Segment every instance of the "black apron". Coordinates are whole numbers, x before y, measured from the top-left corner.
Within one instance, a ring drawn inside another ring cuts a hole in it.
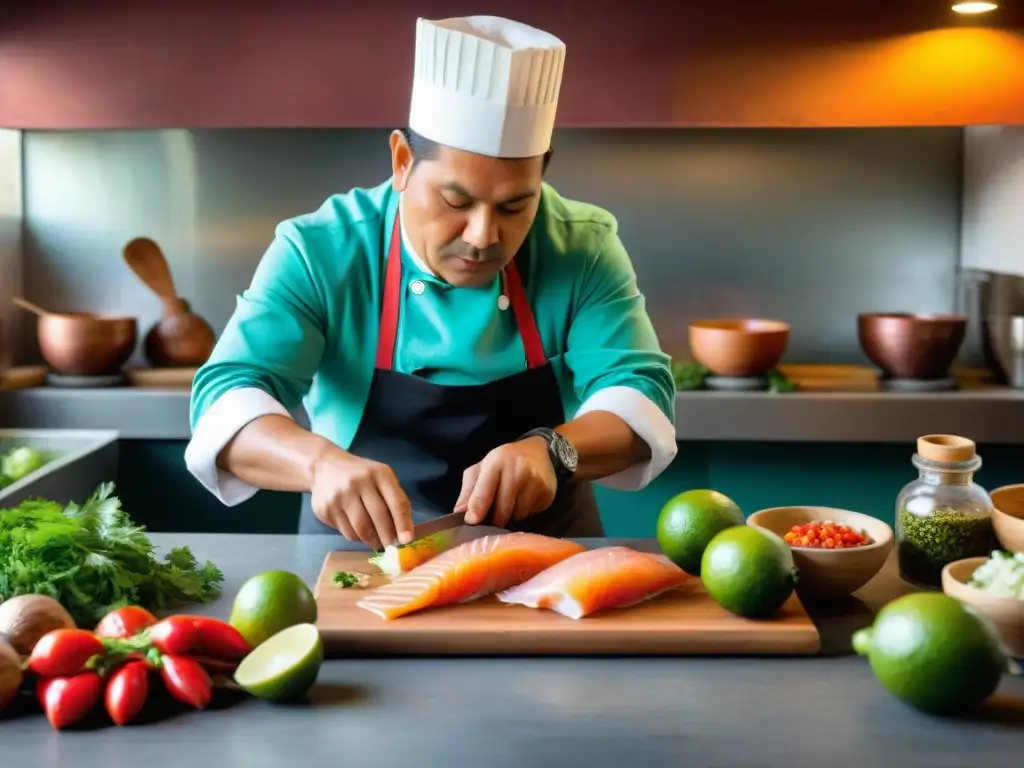
[[[397,212],[387,259],[376,365],[361,423],[348,450],[355,455],[390,465],[410,500],[415,524],[452,512],[459,495],[464,470],[482,460],[490,450],[519,438],[534,427],[556,427],[566,421],[556,375],[546,356],[515,261],[504,270],[505,292],[515,317],[526,358],[526,370],[483,385],[439,385],[413,375],[399,373],[392,368],[402,290],[402,266],[399,216]],[[563,483],[551,507],[522,521],[509,521],[508,528],[563,538],[604,537],[604,533],[591,483]],[[302,494],[299,533],[339,533],[314,516],[309,494]]]

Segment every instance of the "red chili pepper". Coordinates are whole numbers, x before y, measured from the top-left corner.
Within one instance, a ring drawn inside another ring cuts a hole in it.
[[[42,677],[61,677],[75,675],[85,669],[88,662],[94,657],[103,655],[105,651],[102,641],[89,631],[82,629],[65,629],[52,630],[42,637],[35,645],[29,658],[27,668],[33,673]]]
[[[117,669],[108,680],[105,692],[105,706],[107,712],[115,724],[122,726],[133,720],[139,713],[147,700],[149,689],[149,670],[145,661],[130,661]]]
[[[186,705],[198,709],[203,709],[209,704],[212,694],[212,680],[199,662],[189,656],[163,655],[161,665],[161,677],[168,691],[173,698]]]
[[[162,653],[171,655],[191,653],[228,661],[238,661],[245,657],[252,649],[238,630],[230,624],[212,617],[185,615],[176,615],[162,620],[149,629],[149,637],[154,646]]]
[[[102,680],[98,673],[90,671],[68,676],[40,678],[36,687],[36,694],[48,720],[53,728],[60,729],[82,720],[93,710],[99,700],[102,690]]]
[[[148,610],[139,606],[126,606],[110,612],[99,622],[93,633],[98,637],[123,639],[133,637],[147,627],[157,623],[158,619]]]
[[[191,652],[195,647],[198,634],[192,616],[176,615],[161,620],[148,629],[148,636],[154,647],[164,654],[182,654]]]

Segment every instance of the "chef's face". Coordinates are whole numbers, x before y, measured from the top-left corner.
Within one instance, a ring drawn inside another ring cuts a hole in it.
[[[499,159],[440,146],[432,156],[417,158],[415,165],[412,151],[401,131],[395,131],[391,137],[394,186],[403,195],[402,212],[404,226],[414,248],[438,276],[455,286],[476,287],[488,284],[515,255],[525,239],[536,215],[540,197],[544,161],[542,156],[523,159]]]

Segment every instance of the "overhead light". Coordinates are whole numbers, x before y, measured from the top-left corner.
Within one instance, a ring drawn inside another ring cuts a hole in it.
[[[987,13],[998,9],[998,4],[994,2],[959,2],[952,5],[952,9],[954,12],[966,15],[973,15]]]

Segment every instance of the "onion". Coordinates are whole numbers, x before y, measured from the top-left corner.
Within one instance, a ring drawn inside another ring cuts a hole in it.
[[[29,656],[38,641],[42,636],[55,629],[68,628],[77,628],[68,611],[56,600],[48,596],[36,594],[27,594],[11,598],[0,605],[0,634],[18,654],[24,657]]]
[[[21,665],[21,658],[11,645],[4,641],[0,641],[0,712],[17,696],[23,680],[23,675]]]

